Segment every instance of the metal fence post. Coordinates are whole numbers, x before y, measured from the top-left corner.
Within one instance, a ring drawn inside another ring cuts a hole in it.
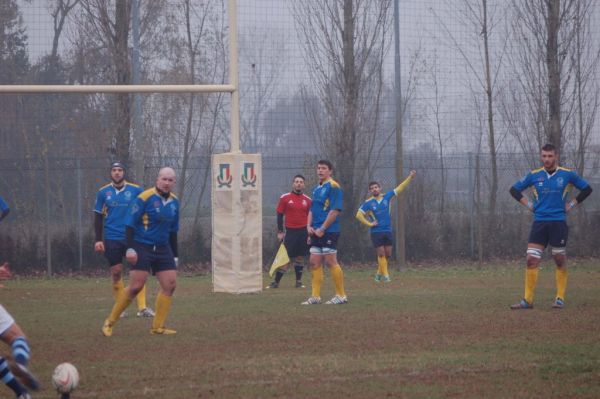
[[[470,242],[470,257],[474,259],[474,247],[475,243],[474,236],[475,215],[474,214],[474,184],[473,157],[473,153],[469,151],[468,156],[468,178],[469,190],[468,188],[469,196],[469,202],[468,200],[469,208],[470,230],[469,234]]]
[[[78,225],[78,237],[79,267],[80,272],[83,266],[83,242],[82,211],[82,180],[81,163],[78,157],[76,161],[77,175],[77,203]]]

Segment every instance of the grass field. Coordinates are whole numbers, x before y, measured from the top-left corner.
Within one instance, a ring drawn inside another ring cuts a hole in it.
[[[310,293],[309,289],[293,289],[291,274],[285,275],[281,288],[250,295],[212,294],[210,276],[180,277],[168,325],[180,332],[174,336],[150,336],[150,320],[130,316],[119,321],[111,338],[102,337],[100,327],[112,304],[108,278],[22,279],[8,282],[0,292],[1,301],[28,333],[33,353],[32,368],[46,384],[34,398],[58,398],[48,383],[54,366],[63,361],[73,362],[81,373],[81,384],[71,398],[484,398],[600,398],[600,262],[572,262],[566,308],[558,311],[550,308],[554,293],[554,272],[549,266],[541,270],[534,310],[512,311],[508,307],[522,296],[524,270],[516,266],[487,266],[482,270],[466,267],[441,267],[413,268],[393,275],[393,281],[385,285],[372,282],[372,270],[347,270],[346,283],[350,304],[339,306],[298,306]],[[322,295],[328,299],[332,294],[332,281],[327,274]],[[154,280],[148,289],[152,305],[157,290]],[[11,391],[0,385],[0,398],[11,397]],[[134,305],[127,310],[133,315]]]

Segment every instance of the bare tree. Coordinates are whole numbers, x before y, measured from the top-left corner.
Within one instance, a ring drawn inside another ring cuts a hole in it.
[[[363,184],[367,163],[367,152],[363,151],[380,135],[380,126],[371,124],[379,121],[368,118],[379,113],[379,104],[382,87],[382,57],[389,49],[389,39],[386,34],[391,23],[390,19],[391,0],[368,1],[364,0],[335,0],[329,1],[309,0],[291,3],[310,73],[311,85],[303,87],[303,93],[308,100],[314,92],[320,100],[319,104],[306,104],[307,115],[312,127],[316,143],[326,156],[333,160],[336,169],[334,173],[345,191],[345,208],[355,209],[358,198],[357,186]],[[353,222],[348,228],[355,229]]]

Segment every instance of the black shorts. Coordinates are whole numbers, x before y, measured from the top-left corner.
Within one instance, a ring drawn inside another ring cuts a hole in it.
[[[162,245],[158,245],[154,246],[135,242],[133,246],[137,253],[138,259],[136,265],[132,265],[131,270],[140,270],[150,272],[153,274],[168,270],[176,270],[176,266],[170,244]]]
[[[283,242],[289,257],[292,258],[307,256],[309,253],[310,246],[307,243],[308,233],[306,228],[287,228]]]
[[[104,255],[108,262],[110,267],[123,263],[123,258],[125,255],[127,248],[127,246],[124,240],[111,240],[105,239],[104,244],[105,250]]]
[[[568,227],[566,221],[534,221],[531,228],[528,242],[542,245],[545,247],[549,246],[556,248],[562,248],[566,247],[568,238]]]
[[[371,233],[371,237],[372,243],[375,248],[383,246],[393,246],[393,240],[394,242],[393,234],[390,232],[374,232],[376,233]]]
[[[310,243],[311,246],[310,251],[311,254],[324,255],[337,253],[337,242],[341,233],[335,233],[325,233],[322,237],[318,237],[315,235],[311,236]]]

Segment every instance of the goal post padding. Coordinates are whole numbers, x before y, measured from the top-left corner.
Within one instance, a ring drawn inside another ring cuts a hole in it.
[[[212,275],[214,292],[241,293],[262,291],[262,167],[260,154],[224,153],[212,155]]]

